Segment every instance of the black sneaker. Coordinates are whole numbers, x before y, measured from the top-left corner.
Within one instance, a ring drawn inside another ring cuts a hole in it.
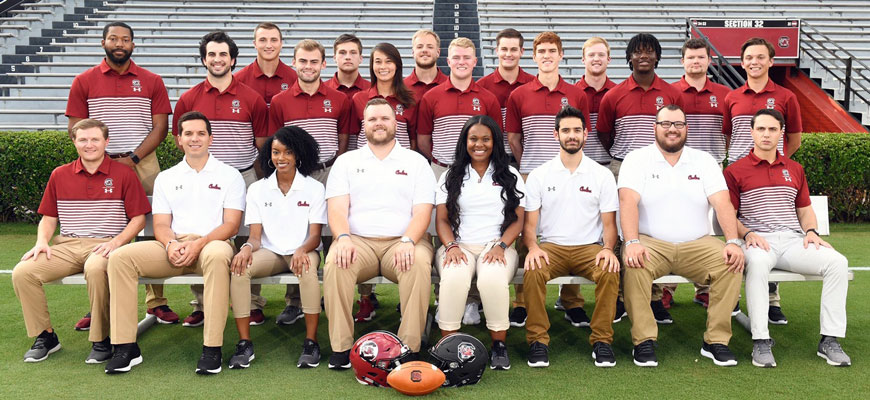
[[[60,350],[61,348],[58,338],[55,332],[50,332],[44,331],[36,337],[34,343],[24,356],[24,362],[39,362],[47,359],[49,355]]]
[[[304,317],[302,310],[298,307],[293,305],[288,305],[276,318],[276,324],[281,325],[290,325],[294,323],[298,320]]]
[[[86,358],[85,363],[90,364],[97,364],[101,363],[106,362],[112,358],[112,347],[109,336],[102,341],[98,342],[93,342],[91,351],[88,357]]]
[[[614,367],[616,363],[615,355],[610,344],[602,342],[596,342],[593,346],[592,358],[596,367]]]
[[[248,368],[250,366],[250,362],[255,359],[253,344],[250,340],[240,340],[236,346],[236,351],[229,361],[228,365],[230,369]]]
[[[655,320],[659,324],[672,324],[673,320],[667,309],[664,307],[663,303],[660,299],[659,301],[651,301],[650,305],[654,315]]]
[[[499,340],[494,341],[491,349],[490,362],[490,368],[494,370],[509,370],[511,367],[507,348],[504,342]]]
[[[655,352],[656,342],[652,340],[647,340],[633,347],[633,360],[636,365],[642,367],[658,367],[658,361]]]
[[[335,352],[330,356],[328,366],[329,369],[340,370],[345,370],[351,368],[351,364],[349,358],[350,349],[342,352]]]
[[[781,325],[787,325],[788,321],[786,317],[779,306],[769,306],[768,319],[770,324]]]
[[[627,317],[627,314],[624,303],[622,300],[617,299],[615,315],[613,321],[613,323],[617,323],[621,321],[623,317]]]
[[[539,342],[535,342],[531,344],[528,356],[528,366],[536,368],[549,366],[548,351],[548,346]]]
[[[316,368],[319,364],[321,357],[320,347],[318,343],[310,339],[306,338],[303,343],[303,347],[302,352],[298,360],[297,365],[298,368]]]
[[[702,356],[712,359],[715,365],[722,366],[736,366],[737,364],[736,356],[731,352],[727,345],[719,344],[709,344],[704,341],[700,352]]]
[[[566,310],[564,317],[567,320],[575,327],[590,327],[590,320],[585,311],[582,307],[577,307]]]
[[[369,296],[369,299],[372,304],[376,309],[380,307],[380,305],[379,301],[376,296],[376,293],[372,292]]]
[[[220,347],[213,347],[203,346],[203,351],[196,368],[195,373],[202,375],[216,374],[221,372],[222,368],[222,353]]]
[[[106,374],[112,374],[125,373],[130,371],[132,367],[141,364],[143,360],[140,350],[137,344],[135,343],[122,344],[114,346],[112,358],[107,364],[105,370]]]
[[[517,327],[521,327],[525,326],[527,317],[527,311],[525,307],[515,307],[511,312],[509,318],[510,326]]]

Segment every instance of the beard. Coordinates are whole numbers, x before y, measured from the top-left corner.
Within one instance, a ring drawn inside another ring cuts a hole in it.
[[[387,144],[395,139],[395,129],[386,129],[386,135],[382,137],[375,137],[375,134],[372,132],[366,132],[366,138],[367,142],[377,146]]]
[[[657,134],[656,141],[659,147],[666,152],[671,153],[676,153],[682,150],[686,142],[687,136],[683,136],[679,142],[672,144],[667,144],[662,138],[661,140]]]
[[[568,153],[572,155],[577,153],[581,151],[585,144],[585,141],[580,141],[578,146],[575,148],[569,148],[565,142],[560,141],[560,145],[561,149]]]
[[[422,69],[429,69],[435,66],[437,62],[437,59],[433,57],[432,61],[427,64],[424,64],[420,62],[415,60],[415,62],[416,66]]]
[[[126,63],[131,57],[132,53],[122,49],[118,49],[112,50],[108,49],[104,49],[107,59],[113,63],[117,65],[122,65]],[[117,50],[124,51],[124,55],[120,57],[117,57],[112,53]]]

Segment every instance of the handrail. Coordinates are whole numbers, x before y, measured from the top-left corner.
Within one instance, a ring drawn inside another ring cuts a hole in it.
[[[10,10],[14,8],[25,1],[26,0],[0,0],[0,14],[3,14]]]
[[[866,103],[870,104],[867,95],[870,91],[864,82],[870,81],[870,77],[866,76],[863,69],[853,69],[853,63],[856,63],[865,69],[870,70],[870,66],[855,57],[849,52],[805,21],[802,22],[801,32],[808,41],[815,44],[815,47],[808,44],[801,47],[809,57],[826,71],[835,79],[844,85],[844,106],[848,111],[850,108],[850,101],[852,96],[858,97]],[[830,62],[835,60],[843,63],[845,68],[842,79],[839,75],[841,70],[830,68],[824,61]],[[853,84],[863,89],[864,93],[854,90],[852,86]],[[852,79],[852,72],[857,72],[861,79]],[[826,47],[825,43],[832,45],[837,49],[833,50]],[[819,35],[824,41],[823,43],[812,35]],[[846,57],[845,59],[836,52],[842,52]],[[825,53],[829,54],[830,56],[823,55]],[[814,32],[809,32],[810,28]]]
[[[732,89],[737,88],[745,84],[745,80],[740,74],[727,60],[715,46],[711,42],[707,36],[697,27],[691,23],[692,18],[687,18],[686,22],[688,29],[687,35],[691,38],[691,33],[694,32],[709,45],[714,55],[713,60],[715,68],[711,69],[714,76],[719,83],[724,83]]]

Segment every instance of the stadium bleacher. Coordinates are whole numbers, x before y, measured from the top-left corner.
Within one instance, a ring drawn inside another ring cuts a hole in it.
[[[162,76],[173,101],[189,87],[204,79],[197,53],[197,42],[206,31],[224,28],[240,45],[239,67],[252,62],[255,56],[250,31],[259,22],[269,20],[280,25],[285,36],[284,58],[289,60],[294,43],[306,37],[325,43],[329,64],[325,76],[333,74],[331,42],[343,32],[351,32],[362,38],[365,54],[379,41],[393,42],[405,56],[405,75],[413,68],[409,38],[419,28],[432,28],[435,1],[387,0],[374,2],[359,0],[322,0],[315,2],[267,0],[263,1],[193,0],[182,3],[166,0],[98,1],[92,0],[51,1],[27,0],[5,13],[0,21],[0,42],[4,46],[0,75],[0,130],[23,129],[65,129],[64,105],[73,77],[98,62],[103,55],[99,42],[103,23],[117,19],[131,23],[136,33],[134,61]],[[566,54],[561,72],[571,82],[584,74],[579,52],[584,40],[593,35],[606,37],[611,44],[614,59],[608,74],[620,81],[630,74],[622,57],[628,38],[639,32],[655,33],[663,45],[663,58],[657,71],[665,80],[674,81],[682,75],[678,49],[686,37],[686,18],[801,18],[805,33],[818,41],[803,40],[800,66],[837,100],[844,100],[844,63],[831,57],[822,45],[842,56],[853,56],[850,110],[861,118],[864,125],[870,125],[870,110],[865,99],[870,98],[870,43],[865,38],[870,29],[870,10],[862,0],[808,1],[651,0],[638,7],[638,1],[604,0],[592,3],[575,0],[478,0],[482,73],[489,73],[496,65],[493,37],[504,27],[515,27],[530,39],[540,31],[552,30],[563,36]],[[534,74],[534,65],[528,49],[521,65]]]

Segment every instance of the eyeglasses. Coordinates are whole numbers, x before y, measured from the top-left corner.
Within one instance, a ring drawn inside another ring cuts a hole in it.
[[[677,129],[682,129],[686,127],[687,123],[684,121],[658,121],[655,123],[665,129],[669,129],[672,125],[673,126]]]

